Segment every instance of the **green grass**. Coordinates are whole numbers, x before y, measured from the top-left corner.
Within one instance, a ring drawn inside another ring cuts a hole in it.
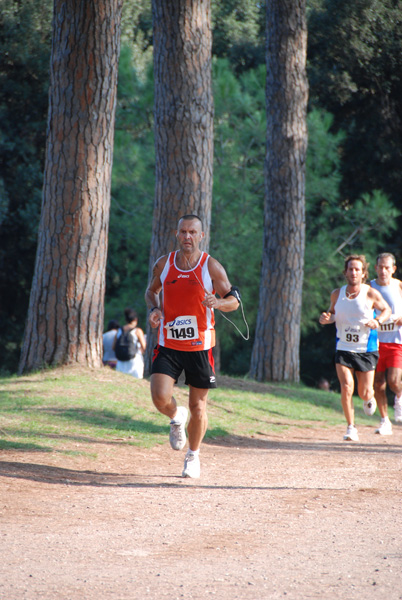
[[[169,428],[167,418],[157,412],[151,401],[148,380],[141,381],[105,368],[94,371],[70,368],[61,368],[19,377],[0,377],[0,450],[20,450],[96,456],[100,445],[115,443],[148,447],[166,442]],[[263,384],[244,379],[223,377],[219,388],[209,393],[209,428],[206,437],[213,438],[230,435],[241,436],[268,436],[273,432],[283,431],[291,427],[328,427],[344,423],[339,394],[308,388],[301,385]],[[361,401],[356,400],[356,415],[360,423],[372,424],[372,420],[364,415]],[[179,403],[187,404],[187,387],[178,387],[175,395]]]

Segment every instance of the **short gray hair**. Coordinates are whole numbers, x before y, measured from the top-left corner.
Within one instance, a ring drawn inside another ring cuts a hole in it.
[[[379,254],[376,259],[376,264],[378,264],[379,260],[387,258],[390,258],[392,261],[394,267],[396,264],[396,259],[394,255],[391,253],[385,252]]]

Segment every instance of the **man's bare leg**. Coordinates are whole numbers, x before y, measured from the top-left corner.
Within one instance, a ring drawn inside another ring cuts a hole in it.
[[[341,388],[341,401],[344,414],[348,425],[354,425],[354,413],[353,398],[354,384],[353,371],[349,368],[343,365],[336,364],[336,369]]]
[[[205,435],[208,426],[207,407],[208,389],[201,389],[190,386],[189,399],[190,419],[188,424],[189,448],[185,458],[182,476],[185,477],[198,478],[200,475],[200,465],[199,452],[201,443]]]
[[[190,386],[189,399],[190,418],[187,429],[189,440],[189,448],[194,451],[199,450],[202,441],[205,435],[208,425],[207,407],[208,389],[201,389]]]
[[[151,392],[152,400],[158,411],[172,419],[173,419],[177,411],[177,405],[173,395],[174,383],[174,379],[165,374],[157,373],[151,375],[150,382],[151,380]]]
[[[185,428],[188,412],[187,408],[182,406],[178,407],[173,395],[174,379],[165,374],[155,373],[151,375],[151,393],[153,402],[158,411],[170,418],[170,430],[169,439],[172,449],[177,450],[182,450],[186,443],[186,435]]]
[[[400,398],[402,395],[402,369],[394,367],[389,367],[387,374],[387,382],[390,388],[396,397]]]
[[[374,381],[375,395],[379,411],[382,418],[386,418],[388,415],[387,399],[386,392],[386,371],[382,372],[376,372]]]

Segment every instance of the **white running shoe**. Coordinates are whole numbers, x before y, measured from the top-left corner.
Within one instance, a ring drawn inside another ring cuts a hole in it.
[[[395,395],[394,406],[394,414],[395,422],[397,423],[401,423],[402,421],[402,398],[397,398]]]
[[[387,435],[392,435],[392,425],[388,417],[384,418],[382,418],[380,424],[379,428],[375,430],[375,433],[378,434],[386,436]]]
[[[200,476],[200,460],[198,454],[191,453],[189,449],[186,454],[184,464],[184,468],[182,473],[182,477],[199,478]]]
[[[372,416],[375,412],[377,405],[375,398],[373,397],[371,400],[363,402],[363,409],[366,415],[368,416]]]
[[[353,425],[348,425],[346,433],[343,438],[344,440],[349,441],[359,441],[359,438],[357,430],[355,426]]]
[[[178,407],[177,412],[175,416],[170,422],[170,432],[169,439],[172,449],[177,450],[182,450],[186,443],[186,437],[185,428],[188,414],[188,410],[184,407]]]

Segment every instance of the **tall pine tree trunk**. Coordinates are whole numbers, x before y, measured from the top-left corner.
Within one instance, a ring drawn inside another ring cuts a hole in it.
[[[46,365],[61,365],[74,363],[94,367],[101,366],[103,317],[112,159],[122,0],[54,0],[53,44],[51,59],[48,128],[42,209],[39,230],[36,262],[20,364],[20,372],[40,368]]]
[[[306,57],[307,37],[305,0],[267,0],[267,74],[266,93],[267,115],[267,142],[265,175],[264,240],[258,316],[250,369],[250,375],[258,380],[298,382],[300,377],[299,358],[302,291],[304,263],[305,231],[305,165],[307,145],[307,133],[306,118],[308,87],[306,75]]]
[[[153,0],[154,46],[156,182],[150,261],[152,265],[159,256],[174,248],[175,241],[174,234],[179,216],[188,213],[196,213],[202,219],[205,233],[204,246],[208,248],[211,213],[213,161],[213,103],[211,73],[211,45],[210,0]]]
[[[185,214],[196,214],[202,219],[205,234],[203,249],[208,250],[211,215],[213,163],[213,101],[211,75],[211,41],[210,0],[153,0],[155,107],[156,182],[150,260],[150,269],[158,257],[175,249],[175,233],[178,218]],[[153,339],[148,327],[149,340]],[[151,340],[148,348],[148,356],[152,344]]]

